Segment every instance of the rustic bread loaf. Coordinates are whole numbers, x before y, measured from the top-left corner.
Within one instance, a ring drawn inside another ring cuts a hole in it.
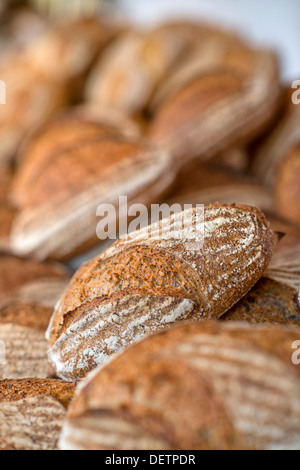
[[[273,188],[275,185],[278,169],[281,163],[299,144],[300,107],[291,103],[291,96],[288,96],[288,104],[282,118],[276,126],[262,143],[257,152],[253,164],[253,173],[263,182]]]
[[[174,35],[172,31],[161,28],[154,31],[147,32],[130,30],[124,33],[108,47],[93,71],[87,84],[86,93],[87,100],[101,107],[108,107],[112,109],[118,109],[130,115],[145,109],[157,85],[184,51],[188,43],[188,39],[185,34]]]
[[[250,140],[262,131],[277,110],[281,93],[279,79],[277,58],[271,53],[251,51],[246,62],[240,66],[214,68],[198,75],[172,95],[164,102],[155,115],[149,130],[149,136],[156,142],[168,149],[179,166],[194,158],[206,160],[229,148]]]
[[[43,378],[47,377],[49,367],[47,353],[47,343],[45,339],[45,333],[54,307],[66,286],[69,280],[69,272],[63,267],[57,264],[42,263],[5,256],[0,256],[0,340],[5,346],[5,359],[4,364],[0,364],[0,379],[8,378],[38,377]]]
[[[221,167],[220,162],[215,161],[214,163],[207,163],[195,162],[183,169],[178,175],[172,192],[167,202],[170,204],[203,204],[207,205],[217,203],[226,204],[239,203],[253,205],[258,207],[265,213],[275,213],[275,206],[272,193],[254,179],[238,172],[234,172],[225,167]]]
[[[300,134],[299,136],[299,145],[290,151],[283,160],[279,166],[276,177],[275,186],[277,208],[279,213],[287,219],[296,224],[300,227],[300,209],[299,205],[300,195]]]
[[[124,237],[105,252],[80,268],[57,307],[49,327],[50,350],[49,355],[59,377],[69,380],[77,380],[115,353],[123,349],[141,337],[183,320],[219,317],[227,311],[247,293],[263,274],[271,258],[275,241],[275,237],[262,213],[253,207],[240,205],[225,206],[216,205],[205,208],[204,215],[201,209],[195,209],[180,213],[157,224]]]
[[[267,270],[264,275],[269,278],[291,287],[295,290],[297,290],[300,283],[300,238],[299,234],[291,234],[284,237],[280,242],[276,248],[271,261]]]
[[[21,380],[0,380],[0,450],[57,450],[57,443],[67,408],[73,397],[75,387],[71,384],[56,380],[48,380],[25,379]]]
[[[108,137],[116,137],[121,134],[130,138],[139,136],[139,128],[134,122],[117,113],[82,106],[66,110],[58,114],[46,123],[28,138],[27,142],[23,146],[20,152],[19,164],[15,175],[10,193],[10,200],[12,204],[18,207],[24,206],[30,193],[31,189],[43,168],[49,163],[62,151],[73,148],[77,148],[83,143],[92,139]]]
[[[299,339],[300,330],[287,329],[270,326],[252,326],[241,323],[206,322],[188,324],[159,333],[138,343],[92,374],[73,400],[60,441],[60,449],[143,450],[239,450],[299,449],[300,431],[300,403],[299,388],[300,384],[299,367],[292,364],[293,342]]]
[[[110,204],[118,208],[120,195],[128,197],[128,205],[138,202],[146,205],[158,202],[169,189],[174,179],[174,172],[170,155],[145,140],[138,138],[130,139],[120,135],[108,135],[104,137],[92,137],[68,148],[61,148],[47,160],[35,177],[35,184],[28,188],[28,193],[24,199],[25,204],[15,222],[12,232],[12,249],[19,255],[33,256],[40,259],[51,258],[59,259],[68,258],[89,248],[100,241],[96,232],[98,219],[96,214],[98,206],[102,204]]]
[[[31,63],[57,82],[67,86],[66,92],[73,97],[82,87],[82,81],[89,71],[95,60],[116,33],[113,27],[100,21],[97,17],[81,18],[74,20],[68,20],[49,28],[38,40],[31,44],[27,51],[27,55]]]
[[[47,378],[49,371],[49,365],[47,352],[48,348],[47,342],[45,338],[45,334],[53,309],[49,307],[33,302],[23,304],[19,302],[0,308],[0,342],[5,345],[5,360],[0,365],[0,379],[12,379],[32,377],[39,378]]]
[[[267,323],[287,325],[300,327],[300,310],[295,300],[296,290],[284,284],[267,278],[262,278],[249,294],[220,319],[223,321],[245,321],[251,323]]]
[[[42,71],[33,66],[31,62],[21,55],[16,54],[0,64],[0,75],[2,80],[6,83],[6,92],[9,97],[5,106],[1,106],[0,125],[0,138],[1,142],[0,161],[5,163],[15,158],[16,154],[21,143],[25,136],[46,119],[65,102],[64,92],[60,86]]]
[[[17,212],[14,208],[9,205],[5,204],[1,205],[0,203],[0,252],[4,254],[11,254],[11,250],[10,237],[11,231]]]

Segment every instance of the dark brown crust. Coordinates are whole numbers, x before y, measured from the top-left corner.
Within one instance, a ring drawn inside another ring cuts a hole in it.
[[[291,222],[294,223],[300,227],[300,210],[299,206],[300,194],[300,146],[291,149],[288,155],[283,160],[279,166],[275,186],[276,198],[278,210],[281,215]]]
[[[26,379],[12,380],[9,379],[5,380],[0,380],[0,402],[9,402],[18,401],[23,399],[36,397],[39,396],[50,396],[54,398],[66,408],[71,404],[75,390],[75,385],[58,380],[38,379]]]
[[[54,263],[41,263],[31,260],[27,260],[15,257],[2,255],[0,258],[0,294],[3,295],[33,281],[42,279],[43,278],[69,279],[69,271],[62,265]]]
[[[10,323],[30,328],[36,329],[42,331],[46,331],[53,311],[53,309],[49,307],[42,306],[41,304],[33,303],[19,304],[21,303],[13,303],[8,306],[0,308],[0,324],[5,324]]]
[[[287,325],[300,327],[300,311],[295,302],[295,291],[290,287],[269,279],[261,279],[248,295],[242,300],[226,314],[220,319],[224,321],[245,321],[251,323],[267,323]]]
[[[68,421],[70,442],[78,448],[93,448],[107,449],[105,443],[101,444],[101,437],[106,429],[101,427],[102,420],[109,419],[112,424],[113,449],[123,449],[122,442],[125,438],[132,439],[132,432],[120,431],[115,424],[116,417],[135,427],[137,442],[130,445],[143,445],[132,449],[149,449],[147,441],[151,437],[160,443],[159,450],[198,449],[261,449],[269,443],[264,438],[247,436],[248,429],[243,434],[236,424],[232,408],[227,406],[228,401],[216,385],[219,373],[227,375],[226,388],[236,400],[236,406],[240,406],[243,401],[240,387],[253,387],[257,394],[266,392],[278,398],[278,394],[282,394],[283,406],[266,405],[264,411],[277,418],[277,414],[281,413],[284,405],[289,410],[289,403],[284,402],[290,396],[284,387],[284,382],[292,377],[296,382],[300,377],[300,369],[291,362],[291,346],[299,335],[299,330],[269,326],[259,327],[236,323],[206,322],[190,323],[152,336],[133,346],[110,362],[89,380],[76,397],[69,412]],[[284,368],[285,372],[280,380],[283,384],[270,384],[263,372],[268,373],[267,362],[278,360]],[[226,367],[222,370],[209,367],[209,359],[212,366],[215,357],[217,365],[222,359],[222,349],[208,352],[200,348],[202,336],[205,345],[224,344]],[[249,358],[249,369],[241,360],[240,354],[248,352],[265,359],[260,363]],[[88,423],[94,423],[95,441],[88,442],[84,434],[85,430],[90,431],[85,418],[89,418]],[[249,406],[261,413],[260,403],[250,399]],[[260,372],[254,380],[251,367]],[[145,438],[143,442],[137,444],[140,434]],[[72,425],[77,429],[76,436],[72,433]],[[81,425],[84,430],[80,442],[80,433]],[[198,369],[197,360],[201,363]]]

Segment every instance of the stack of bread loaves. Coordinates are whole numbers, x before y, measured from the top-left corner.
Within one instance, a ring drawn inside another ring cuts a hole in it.
[[[299,107],[295,106],[281,81],[278,57],[275,52],[252,46],[234,33],[206,25],[185,22],[168,23],[146,30],[97,18],[82,18],[55,25],[45,21],[38,38],[0,53],[0,79],[7,84],[6,104],[0,107],[0,425],[0,450],[108,450],[235,450],[300,449],[300,387],[298,346],[300,339],[300,215],[299,211],[300,165]],[[143,227],[116,236],[142,208],[149,209],[154,205],[168,210],[166,217],[149,218]],[[131,210],[125,222],[119,203],[124,196]],[[108,212],[107,227],[97,223]]]

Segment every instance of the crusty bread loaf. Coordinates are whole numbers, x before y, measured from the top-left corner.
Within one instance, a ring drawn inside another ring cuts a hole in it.
[[[4,364],[0,364],[0,379],[30,377],[47,378],[49,367],[47,352],[47,342],[44,336],[54,307],[69,281],[69,273],[67,269],[57,264],[42,263],[5,256],[0,256],[0,340],[5,346],[5,359]]]
[[[21,380],[0,380],[0,450],[55,450],[67,408],[73,397],[74,391],[74,385],[55,380],[46,380],[25,379]]]
[[[220,166],[217,162],[211,163],[204,163],[197,162],[185,168],[178,174],[174,188],[167,202],[171,204],[177,203],[182,204],[203,204],[207,205],[216,203],[225,204],[239,203],[252,205],[258,207],[265,213],[275,213],[275,206],[272,193],[254,179],[238,172],[234,172],[225,167]]]
[[[179,166],[194,158],[206,160],[229,148],[250,140],[260,132],[273,116],[278,107],[280,91],[278,68],[278,62],[272,53],[264,52],[250,51],[246,62],[241,66],[213,68],[203,73],[199,74],[167,99],[157,111],[149,130],[149,135],[153,140],[166,148],[173,155]]]
[[[300,327],[300,311],[295,298],[296,292],[293,288],[267,278],[263,278],[258,283],[244,299],[243,299],[226,314],[220,319],[223,321],[244,321],[255,324],[258,323],[267,323],[287,325]]]
[[[300,238],[299,234],[291,234],[284,237],[277,246],[267,271],[265,272],[265,276],[269,278],[291,287],[295,290],[297,290],[300,283]]]
[[[130,138],[139,136],[139,128],[134,122],[117,113],[82,106],[63,111],[47,122],[28,138],[26,143],[21,147],[19,162],[10,193],[10,200],[12,204],[18,207],[26,206],[27,199],[30,195],[31,189],[43,168],[53,160],[63,150],[76,148],[85,142],[95,138],[116,137],[121,134]]]
[[[49,373],[48,350],[47,342],[45,338],[45,334],[52,312],[52,308],[44,306],[40,304],[31,302],[33,303],[18,303],[0,308],[0,342],[5,345],[5,359],[4,364],[0,363],[0,379],[16,379],[29,377],[42,378],[47,378]]]
[[[253,165],[253,173],[263,182],[273,188],[275,184],[280,164],[299,143],[300,108],[300,106],[294,105],[291,101],[291,96],[288,96],[289,101],[287,108],[282,118],[276,127],[271,132],[263,142],[256,153]]]
[[[137,113],[145,109],[157,85],[184,51],[188,43],[188,39],[185,34],[174,35],[169,29],[159,28],[158,30],[147,32],[130,30],[124,33],[108,47],[93,71],[87,84],[86,95],[88,101],[101,107],[107,107],[120,110],[130,115]]]
[[[128,196],[128,206],[136,202],[148,205],[157,202],[169,189],[174,179],[174,172],[170,155],[141,138],[127,138],[121,135],[108,135],[104,137],[92,137],[68,148],[61,148],[47,160],[35,177],[35,183],[28,190],[23,208],[16,220],[12,232],[12,249],[18,254],[24,256],[32,256],[40,259],[51,258],[59,259],[68,258],[99,243],[96,231],[98,219],[96,214],[98,206],[102,204],[111,204],[117,209],[119,205],[119,196]]]
[[[296,224],[300,227],[300,209],[299,205],[300,195],[300,137],[299,140],[299,145],[292,149],[290,151],[283,160],[279,166],[276,177],[275,186],[277,208],[279,213],[287,219]]]
[[[1,145],[0,162],[6,163],[15,158],[18,150],[25,136],[50,116],[61,106],[65,103],[65,97],[64,90],[54,82],[52,78],[48,76],[42,71],[33,66],[32,63],[22,56],[16,54],[0,64],[0,74],[1,78],[6,84],[9,97],[5,106],[1,106],[0,123],[0,133]]]
[[[83,17],[76,20],[63,21],[51,27],[34,42],[26,52],[31,63],[41,70],[58,83],[63,83],[67,88],[67,92],[73,96],[78,84],[81,85],[81,81],[87,74],[98,55],[109,42],[116,32],[113,27],[103,23],[96,17]]]
[[[232,322],[227,323],[207,321],[183,325],[152,336],[138,343],[90,375],[85,384],[79,391],[71,406],[60,440],[60,449],[143,450],[238,450],[299,449],[300,435],[300,368],[292,364],[293,344],[299,338],[300,330],[287,329],[269,326],[254,326]]]
[[[69,380],[78,379],[109,357],[143,336],[186,319],[218,318],[228,310],[248,292],[263,274],[271,258],[275,241],[275,237],[262,213],[253,207],[240,205],[226,206],[216,205],[205,208],[203,223],[201,209],[195,209],[176,215],[157,224],[122,238],[104,253],[80,268],[56,309],[49,328],[50,350],[50,360],[56,368],[59,377]],[[186,220],[182,226],[183,214]]]

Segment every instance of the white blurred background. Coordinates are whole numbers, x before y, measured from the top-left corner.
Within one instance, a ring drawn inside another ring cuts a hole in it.
[[[166,18],[173,19],[196,18],[209,20],[215,23],[220,23],[228,27],[233,27],[255,42],[276,48],[280,53],[282,60],[283,77],[287,82],[300,78],[300,0],[148,0],[119,0],[121,15],[127,17],[139,24],[154,24]]]

